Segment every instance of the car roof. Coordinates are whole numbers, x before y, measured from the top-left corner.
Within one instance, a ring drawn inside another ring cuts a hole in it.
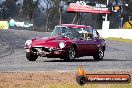
[[[62,24],[57,26],[64,26],[74,28],[91,28],[91,26],[80,25],[74,24]]]

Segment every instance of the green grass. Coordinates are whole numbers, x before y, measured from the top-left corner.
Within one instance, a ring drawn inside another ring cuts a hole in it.
[[[104,38],[107,40],[112,40],[121,42],[132,43],[132,40],[128,39],[124,39],[120,38],[108,37],[110,38]]]

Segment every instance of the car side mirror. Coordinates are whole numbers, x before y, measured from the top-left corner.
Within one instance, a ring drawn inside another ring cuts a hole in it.
[[[98,32],[96,31],[95,35],[94,33],[94,38],[99,38],[100,36]]]
[[[97,33],[97,38],[101,37],[100,36],[98,32]]]

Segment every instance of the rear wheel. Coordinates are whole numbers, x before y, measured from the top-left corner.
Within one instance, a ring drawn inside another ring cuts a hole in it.
[[[102,60],[104,56],[104,51],[103,47],[101,47],[97,50],[99,51],[93,56],[94,60]]]
[[[33,54],[29,52],[26,52],[26,58],[30,61],[37,61],[35,60],[39,57],[38,56]]]
[[[71,46],[67,54],[66,56],[65,54],[64,60],[67,61],[73,61],[74,60],[76,55],[76,51],[75,47]]]

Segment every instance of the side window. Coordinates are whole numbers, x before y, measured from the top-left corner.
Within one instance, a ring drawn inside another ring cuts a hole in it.
[[[84,28],[76,28],[76,32],[77,31],[80,38],[84,38]]]
[[[93,38],[93,33],[92,28],[86,28],[86,32],[88,33],[85,33],[87,39],[88,38],[90,38],[88,39]]]

